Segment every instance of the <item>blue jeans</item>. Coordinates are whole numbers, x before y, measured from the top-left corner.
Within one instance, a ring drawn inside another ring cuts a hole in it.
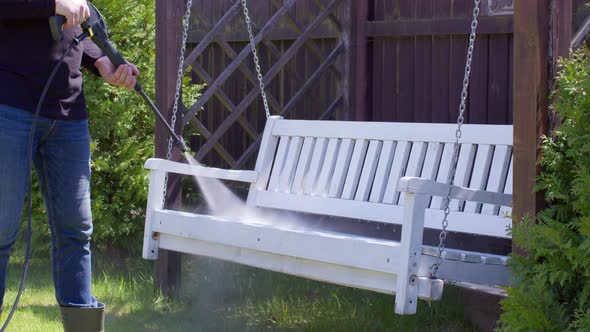
[[[33,161],[46,207],[51,239],[51,254],[52,270],[56,299],[60,305],[78,307],[97,307],[98,303],[91,293],[91,262],[90,239],[93,230],[92,223],[90,197],[90,140],[87,121],[58,121],[39,117],[33,143]],[[30,170],[28,158],[28,147],[29,133],[35,115],[28,112],[0,104],[0,306],[3,302],[7,266],[10,253],[16,238],[25,201],[26,177]]]

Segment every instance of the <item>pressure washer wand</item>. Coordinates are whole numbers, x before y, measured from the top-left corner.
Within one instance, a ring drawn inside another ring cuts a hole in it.
[[[152,110],[158,119],[165,127],[173,140],[173,146],[175,146],[183,153],[189,152],[189,149],[183,139],[175,133],[174,129],[170,126],[162,114],[157,108],[146,93],[138,82],[137,82],[134,88],[141,96]]]

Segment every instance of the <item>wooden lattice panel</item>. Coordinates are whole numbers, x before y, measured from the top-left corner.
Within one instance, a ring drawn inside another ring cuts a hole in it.
[[[249,2],[255,37],[271,113],[291,118],[324,119],[343,118],[347,110],[346,105],[347,93],[344,70],[347,52],[345,27],[348,19],[348,1],[342,0],[321,1],[317,0],[265,0]],[[197,131],[201,138],[196,155],[197,159],[211,165],[239,168],[251,165],[261,140],[260,136],[265,120],[255,68],[252,59],[245,22],[240,1],[226,1],[214,6],[204,0],[194,2],[192,14],[193,18],[189,40],[192,49],[186,57],[185,68],[191,75],[195,83],[205,84],[206,88],[197,102],[184,108],[183,125]]]

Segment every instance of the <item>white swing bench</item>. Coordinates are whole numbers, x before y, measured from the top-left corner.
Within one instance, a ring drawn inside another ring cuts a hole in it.
[[[192,166],[159,159],[149,159],[144,166],[151,170],[143,253],[145,259],[157,260],[159,248],[192,254],[207,256],[307,278],[395,295],[395,312],[399,314],[415,314],[418,298],[429,301],[438,300],[442,297],[443,280],[429,278],[429,269],[436,260],[437,248],[423,245],[423,228],[440,229],[443,216],[441,207],[449,189],[445,183],[451,164],[456,124],[396,123],[286,120],[279,117],[270,117],[265,127],[255,169],[241,171]],[[450,208],[448,231],[509,239],[512,184],[512,125],[463,125],[460,152]],[[355,235],[272,225],[164,209],[162,204],[165,173],[192,175],[251,183],[246,205],[251,207],[357,219],[401,225],[401,241],[384,240]],[[444,261],[438,272],[438,278],[490,285],[507,285],[510,278],[505,256],[461,250],[448,249],[443,255]]]

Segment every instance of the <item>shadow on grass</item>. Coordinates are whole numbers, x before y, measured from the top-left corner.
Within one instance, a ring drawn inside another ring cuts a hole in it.
[[[173,331],[258,331],[262,330],[277,331],[287,330],[318,331],[476,331],[464,321],[462,309],[457,305],[458,295],[452,291],[447,291],[442,302],[430,304],[420,302],[417,315],[403,317],[393,314],[394,297],[356,289],[347,288],[206,258],[191,258],[185,263],[183,286],[178,300],[184,303],[180,310],[172,310],[164,314],[159,310],[153,310],[154,319],[142,326],[143,329]],[[137,320],[128,314],[120,317],[122,323]]]
[[[351,288],[337,286],[206,258],[186,258],[183,273],[183,286],[177,298],[171,299],[164,297],[154,287],[151,275],[152,264],[137,258],[113,260],[111,256],[97,256],[95,261],[94,278],[94,292],[107,306],[107,331],[330,331],[476,331],[464,321],[462,309],[458,305],[458,295],[452,291],[445,290],[443,301],[430,305],[420,301],[417,315],[403,317],[393,314],[394,297]],[[50,302],[53,291],[48,259],[36,259],[31,262],[30,273],[27,283],[28,297],[45,296],[44,302]],[[59,311],[56,305],[39,305],[34,301],[23,304],[22,308],[43,321],[54,321],[59,319]],[[11,265],[10,287],[18,283],[22,264],[16,260]]]

